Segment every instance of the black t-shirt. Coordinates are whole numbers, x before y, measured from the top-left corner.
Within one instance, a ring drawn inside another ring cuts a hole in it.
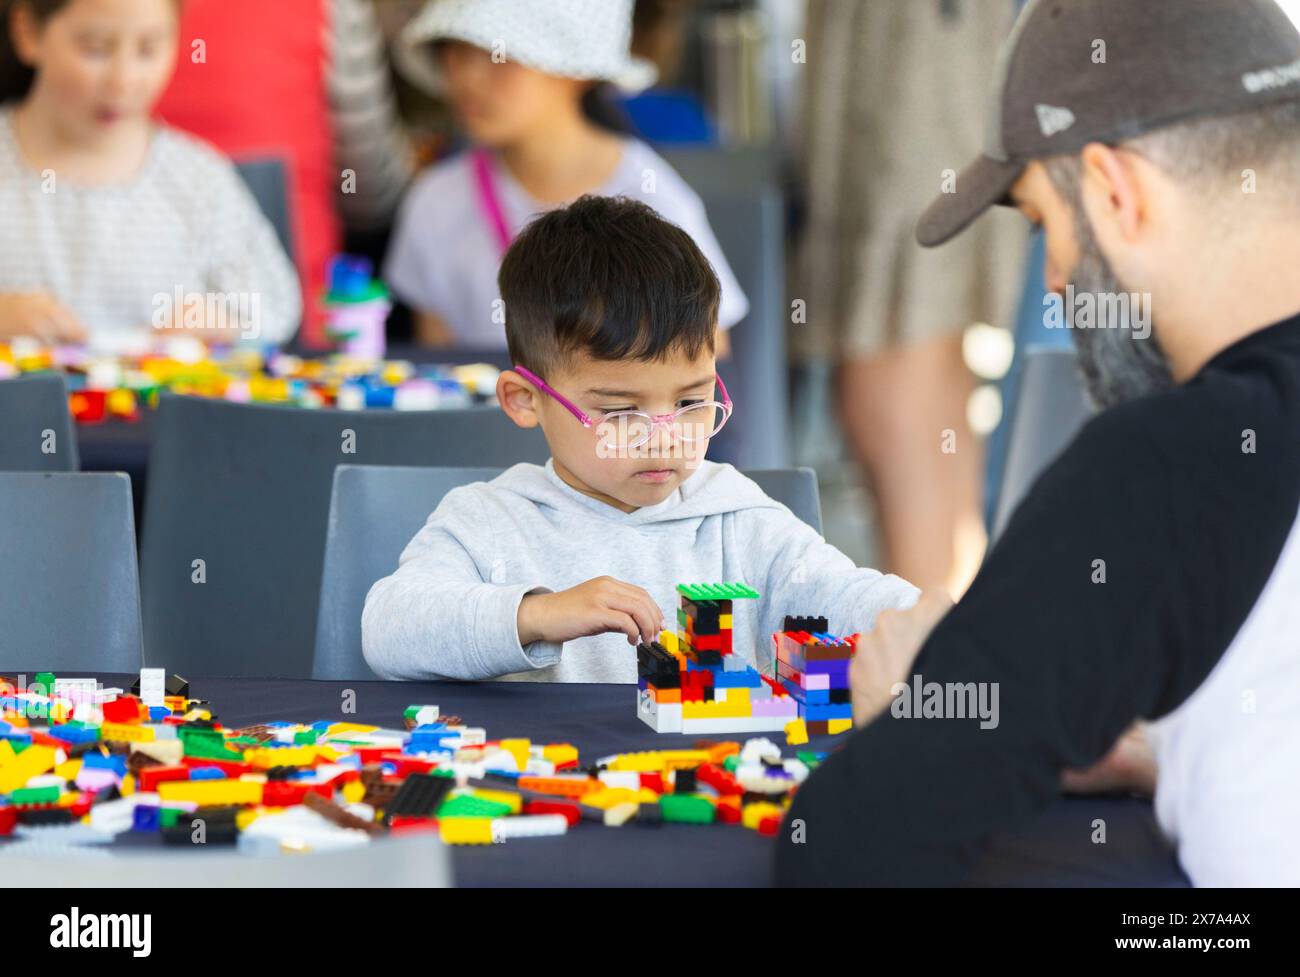
[[[1282,553],[1300,509],[1300,320],[1299,316],[1251,335],[1220,353],[1184,386],[1110,409],[1091,420],[1023,501],[968,592],[928,639],[913,670],[926,683],[997,683],[998,724],[984,729],[978,719],[908,719],[887,712],[851,737],[800,789],[790,814],[807,825],[799,844],[783,832],[777,852],[777,881],[786,884],[940,885],[960,882],[991,835],[1013,827],[1058,796],[1060,771],[1087,767],[1104,756],[1134,719],[1165,717],[1202,685],[1253,610]]]

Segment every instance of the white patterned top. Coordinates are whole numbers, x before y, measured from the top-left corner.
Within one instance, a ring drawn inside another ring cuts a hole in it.
[[[45,291],[76,314],[90,332],[92,345],[111,346],[148,338],[150,329],[181,299],[183,308],[212,308],[215,302],[240,315],[245,338],[280,343],[293,336],[301,319],[301,297],[295,273],[275,233],[231,163],[207,144],[166,126],[157,128],[144,165],[130,182],[99,186],[77,186],[52,171],[37,172],[23,158],[14,133],[11,105],[0,111],[0,293]]]

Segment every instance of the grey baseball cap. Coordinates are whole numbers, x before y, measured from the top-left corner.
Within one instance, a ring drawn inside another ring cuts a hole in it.
[[[1080,151],[1090,142],[1117,143],[1192,118],[1228,114],[1300,97],[1300,32],[1274,0],[1030,0],[1000,52],[984,154],[957,176],[955,192],[941,195],[921,217],[915,233],[920,244],[932,248],[956,236],[991,206],[1001,204],[1030,161]]]

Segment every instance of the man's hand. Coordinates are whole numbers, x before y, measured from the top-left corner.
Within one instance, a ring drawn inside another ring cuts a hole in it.
[[[663,614],[656,602],[643,588],[603,576],[585,582],[571,589],[552,594],[527,595],[520,603],[517,619],[520,643],[525,646],[539,640],[555,643],[611,632],[622,632],[632,645],[655,640],[664,627]]]
[[[1155,757],[1146,735],[1146,724],[1139,722],[1126,731],[1107,755],[1091,767],[1081,771],[1063,771],[1061,779],[1063,789],[1069,793],[1084,794],[1108,793],[1120,791],[1135,793],[1149,797],[1154,795],[1157,773]]]
[[[913,608],[906,610],[887,610],[878,615],[874,629],[860,637],[850,670],[850,680],[854,725],[860,727],[868,723],[887,708],[892,698],[891,691],[896,684],[906,682],[919,651],[934,628],[952,607],[951,598],[944,592],[925,592]]]
[[[32,337],[47,344],[58,345],[84,342],[87,338],[87,331],[74,314],[54,298],[44,293],[9,293],[0,295],[0,338],[19,337]]]

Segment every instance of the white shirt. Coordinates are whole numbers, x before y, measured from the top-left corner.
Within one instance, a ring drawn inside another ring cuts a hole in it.
[[[497,279],[501,255],[500,244],[482,208],[469,153],[462,153],[431,168],[416,181],[402,207],[383,276],[406,305],[441,317],[463,347],[505,348],[505,327],[499,315]],[[726,260],[708,222],[702,200],[661,156],[640,140],[627,139],[617,168],[605,185],[591,192],[601,196],[625,196],[645,203],[690,234],[713,266],[721,283],[720,326],[728,329],[748,313],[748,302]],[[502,165],[494,166],[499,201],[512,234],[517,235],[532,217],[550,207],[533,199]]]
[[[1300,884],[1300,798],[1295,761],[1300,755],[1300,521],[1296,521],[1270,579],[1239,632],[1206,680],[1178,709],[1151,724],[1148,732],[1157,760],[1156,814],[1162,828],[1178,846],[1179,860],[1196,887],[1293,886]]]
[[[103,186],[80,186],[51,171],[36,171],[24,160],[14,134],[12,107],[0,111],[0,293],[45,292],[73,311],[91,333],[91,344],[108,348],[148,339],[157,313],[179,294],[223,300],[256,316],[245,338],[279,343],[292,337],[301,319],[301,297],[296,275],[272,228],[231,163],[208,145],[168,127],[157,127],[144,164],[131,181]]]

